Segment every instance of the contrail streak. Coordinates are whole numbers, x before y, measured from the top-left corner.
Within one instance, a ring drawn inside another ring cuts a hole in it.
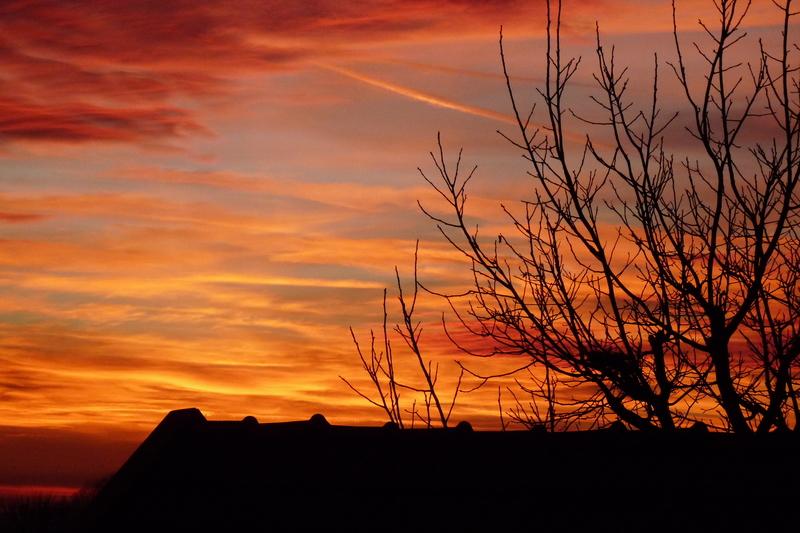
[[[318,64],[319,67],[335,72],[350,78],[400,95],[418,101],[437,107],[445,108],[510,124],[517,124],[511,116],[480,107],[467,105],[452,101],[414,89],[371,77],[343,67],[328,65]]]
[[[414,100],[423,102],[433,106],[449,109],[513,125],[519,125],[512,116],[476,106],[466,105],[410,88],[365,75],[353,70],[342,67],[317,63],[318,67],[340,74],[347,77],[391,92]],[[585,140],[585,136],[569,132],[564,132],[565,138],[582,144]],[[595,142],[595,146],[607,146],[606,142]],[[540,124],[531,123],[531,127],[546,128]]]

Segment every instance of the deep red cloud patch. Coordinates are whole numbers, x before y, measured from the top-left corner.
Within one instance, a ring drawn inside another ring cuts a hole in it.
[[[22,213],[0,212],[0,223],[7,223],[12,224],[19,223],[36,222],[48,218],[44,215],[32,213]]]
[[[41,104],[5,98],[0,98],[0,139],[15,139],[77,142],[82,141],[143,141],[207,131],[181,109],[169,107],[152,107],[143,109],[129,108],[107,108],[85,103]]]

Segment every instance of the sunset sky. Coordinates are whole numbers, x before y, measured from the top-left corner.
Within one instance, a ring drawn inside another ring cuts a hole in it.
[[[360,377],[348,325],[364,336],[381,321],[381,289],[392,284],[394,264],[409,274],[416,239],[420,239],[420,276],[433,288],[459,287],[468,267],[440,238],[415,204],[438,205],[416,168],[432,168],[428,155],[439,131],[452,156],[463,146],[466,161],[480,165],[470,200],[488,234],[500,231],[499,205],[525,196],[525,163],[496,130],[513,134],[496,41],[503,24],[512,74],[523,100],[532,101],[542,73],[544,6],[543,1],[395,0],[371,1],[42,1],[5,0],[0,5],[0,448],[0,485],[72,486],[111,471],[170,409],[195,406],[216,420],[253,415],[263,422],[305,418],[319,411],[338,424],[383,422],[381,415],[347,389],[338,376]],[[671,60],[671,8],[665,0],[567,0],[564,35],[567,51],[585,58],[569,96],[571,106],[590,113],[595,20],[631,71],[634,94],[648,94],[654,53]],[[755,0],[747,25],[754,38],[776,39],[778,17],[769,0]],[[486,427],[496,423],[497,405],[477,396],[464,396],[456,416]],[[680,0],[678,22],[687,39],[697,38],[697,17],[713,20],[711,1]],[[450,350],[436,326],[438,302],[428,295],[423,315],[431,323],[424,339],[430,355],[446,364]],[[664,80],[664,105],[681,100],[672,80]],[[671,135],[678,144],[684,137],[678,124]]]

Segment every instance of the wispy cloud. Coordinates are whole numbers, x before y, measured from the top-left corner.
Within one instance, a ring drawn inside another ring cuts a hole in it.
[[[74,103],[59,105],[37,103],[0,97],[0,139],[79,142],[88,141],[111,141],[120,142],[153,141],[169,137],[176,137],[199,133],[208,134],[208,130],[201,126],[184,111],[174,107],[154,107],[146,109],[101,107],[96,105]]]

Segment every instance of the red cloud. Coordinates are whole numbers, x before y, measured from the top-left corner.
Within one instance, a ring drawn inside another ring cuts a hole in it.
[[[402,40],[431,42],[477,34],[496,36],[500,24],[506,24],[510,34],[542,30],[544,0],[525,2],[518,0],[319,0],[312,2],[281,0],[139,0],[130,3],[110,0],[6,0],[0,4],[0,62],[3,66],[0,93],[24,95],[26,104],[4,105],[2,134],[8,139],[81,141],[94,140],[141,142],[147,137],[169,137],[200,129],[186,110],[167,107],[178,99],[197,98],[225,90],[227,81],[243,74],[296,68],[306,60],[318,61],[363,54],[363,44]],[[594,20],[613,5],[615,17],[601,22],[603,28],[625,32],[634,26],[640,31],[672,29],[668,0],[644,3],[633,0],[574,0],[565,4],[565,32],[593,32]],[[709,15],[710,1],[682,0],[678,17]],[[762,21],[761,7],[752,16],[752,21]],[[645,13],[649,17],[646,26],[639,26]]]
[[[177,108],[165,107],[115,109],[82,103],[64,104],[40,104],[0,97],[0,138],[57,141],[142,141],[208,131],[193,120],[186,112]]]
[[[237,1],[143,0],[132,2],[85,0],[65,3],[59,0],[30,1],[10,0],[0,5],[0,61],[5,66],[0,84],[0,139],[34,141],[110,141],[143,142],[153,138],[167,138],[203,130],[186,109],[168,106],[176,98],[201,97],[224,90],[226,81],[243,73],[282,70],[295,67],[303,60],[342,54],[353,43],[394,40],[422,34],[446,34],[454,24],[471,32],[491,26],[493,33],[504,17],[524,11],[515,0],[488,2],[456,0],[435,3],[430,0],[367,2],[318,1],[310,5],[304,2],[248,0]]]
[[[17,223],[35,222],[47,218],[46,216],[38,214],[28,213],[20,213],[0,212],[0,223],[8,223],[12,224]]]

